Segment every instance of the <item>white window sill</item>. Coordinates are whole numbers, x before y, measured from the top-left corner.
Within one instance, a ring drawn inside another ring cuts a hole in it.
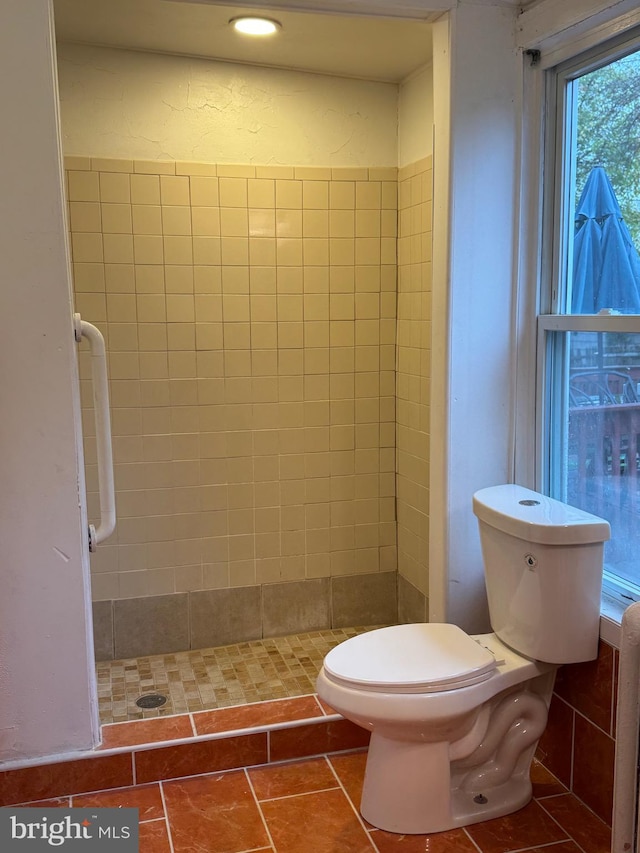
[[[620,649],[621,635],[621,626],[622,616],[629,603],[622,603],[622,600],[613,596],[603,593],[601,603],[600,630],[600,638],[605,642],[617,649]]]

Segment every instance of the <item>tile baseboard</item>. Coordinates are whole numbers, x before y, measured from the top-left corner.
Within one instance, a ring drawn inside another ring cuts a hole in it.
[[[221,709],[149,720],[110,724],[103,728],[103,745],[90,753],[57,762],[7,769],[0,772],[0,806],[15,805],[77,794],[114,789],[232,769],[255,766],[323,754],[347,752],[367,748],[369,733],[345,719],[312,696],[256,703],[233,709]]]
[[[164,595],[97,601],[93,605],[95,657],[97,661],[115,660],[178,652],[201,648],[227,645],[271,637],[357,625],[395,624],[398,614],[398,579],[396,571],[389,571],[210,590],[202,590]]]

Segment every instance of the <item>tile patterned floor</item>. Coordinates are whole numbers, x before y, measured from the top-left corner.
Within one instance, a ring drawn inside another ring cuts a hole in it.
[[[107,807],[138,807],[140,823],[140,853],[310,853],[482,853],[541,852],[543,847],[549,853],[609,853],[610,830],[538,763],[533,766],[534,799],[526,807],[509,816],[434,835],[406,836],[396,835],[373,828],[360,817],[357,808],[361,793],[366,752],[318,756],[289,763],[207,774],[98,793],[78,795],[37,803],[41,806]]]
[[[309,694],[315,692],[315,680],[323,659],[329,650],[344,640],[377,626],[330,630],[255,641],[222,647],[124,660],[100,662],[96,665],[97,672],[100,718],[102,724],[172,715]],[[167,702],[158,709],[142,709],[135,704],[139,697],[157,692],[167,697]]]

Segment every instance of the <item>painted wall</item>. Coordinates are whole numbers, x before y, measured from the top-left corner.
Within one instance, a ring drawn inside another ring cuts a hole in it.
[[[397,89],[395,85],[195,59],[65,44],[58,48],[64,155],[226,163],[344,166],[397,166]]]
[[[522,68],[514,37],[515,10],[502,7],[461,4],[434,27],[435,177],[434,181],[432,395],[430,506],[430,612],[432,621],[453,621],[471,633],[489,629],[477,522],[472,511],[472,494],[479,488],[513,480],[512,410],[515,362],[513,331],[518,194],[520,93]],[[444,586],[441,567],[446,566]]]
[[[3,67],[12,71],[0,75],[0,99],[3,105],[3,156],[0,166],[0,252],[3,280],[0,290],[0,316],[4,319],[0,344],[2,416],[0,420],[0,454],[2,567],[0,571],[0,762],[16,761],[93,746],[98,736],[91,640],[87,628],[88,555],[86,517],[79,505],[79,488],[82,484],[79,441],[80,426],[75,345],[71,320],[71,304],[55,94],[55,75],[48,3],[8,0],[3,4],[0,49]]]
[[[414,72],[400,84],[398,95],[398,166],[403,167],[418,162],[433,153],[433,65],[429,63]]]

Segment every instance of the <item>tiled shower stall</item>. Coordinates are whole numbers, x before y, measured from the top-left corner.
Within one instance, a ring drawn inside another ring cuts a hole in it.
[[[397,621],[426,618],[428,519],[428,418],[429,414],[431,158],[401,168],[263,166],[69,157],[65,158],[76,310],[104,332],[108,351],[118,522],[116,533],[92,557],[96,655],[103,660],[202,648],[292,633]],[[97,511],[97,488],[87,352],[80,353],[90,516]]]
[[[109,353],[119,522],[115,537],[91,557],[98,657],[102,659],[203,647],[303,631],[426,618],[427,585],[430,314],[431,158],[394,171],[230,166],[68,158],[67,169],[77,309],[106,333]],[[539,757],[606,824],[611,820],[618,652],[603,642],[597,661],[561,668]],[[90,413],[86,411],[87,457],[92,509],[97,501]],[[91,401],[86,377],[82,379],[84,402]]]

